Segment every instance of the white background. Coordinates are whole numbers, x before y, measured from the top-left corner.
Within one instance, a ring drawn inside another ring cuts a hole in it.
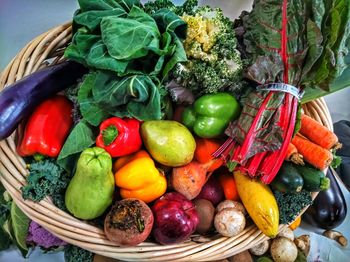
[[[55,26],[71,20],[73,13],[77,8],[77,0],[0,0],[0,72],[11,60],[31,39],[40,34]],[[334,122],[343,119],[350,120],[350,88],[326,97],[327,103],[332,115]],[[35,262],[46,261],[55,262],[64,261],[62,254],[42,254],[37,250],[32,254],[29,260],[24,260],[15,249],[11,251],[0,252],[0,262],[10,262],[31,261]],[[210,1],[206,0],[200,2],[219,6],[223,8],[225,15],[234,18],[238,16],[242,10],[250,10],[252,1],[237,0],[223,1]],[[339,229],[346,234],[350,241],[350,236],[349,215],[346,220]],[[350,194],[346,191],[345,194],[349,209],[350,207]],[[300,229],[299,233],[303,233]],[[346,252],[350,252],[348,248]],[[317,231],[315,229],[310,230]]]

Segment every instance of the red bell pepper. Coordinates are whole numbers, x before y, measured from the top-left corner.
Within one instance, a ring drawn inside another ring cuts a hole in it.
[[[138,120],[131,118],[125,118],[114,117],[107,119],[100,124],[100,132],[98,136],[96,141],[96,145],[104,149],[113,157],[118,157],[130,154],[140,150],[142,143],[140,133],[139,131],[140,127],[140,123]]]
[[[72,102],[65,97],[60,95],[55,96],[46,100],[37,107],[29,118],[27,123],[21,140],[17,147],[17,151],[20,156],[32,156],[37,154],[52,157],[57,157],[59,154],[73,124],[72,112],[73,106]]]

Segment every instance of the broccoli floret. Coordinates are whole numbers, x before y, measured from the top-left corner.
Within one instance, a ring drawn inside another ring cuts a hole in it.
[[[233,24],[228,18],[224,16],[222,10],[218,8],[214,9],[208,6],[194,8],[193,14],[184,13],[180,16],[187,24],[187,31],[186,38],[183,43],[189,61],[177,65],[172,76],[177,83],[191,90],[197,97],[206,93],[212,93],[226,91],[235,94],[241,90],[241,74],[243,66],[240,58],[240,54],[236,48],[237,42],[233,28]]]
[[[65,247],[64,254],[65,262],[92,262],[93,260],[93,253],[90,252],[79,247],[73,245],[69,245]]]
[[[66,171],[62,168],[56,164],[55,160],[51,159],[44,159],[44,160],[32,163],[28,165],[30,173],[26,179],[28,184],[21,188],[22,192],[23,199],[30,199],[36,202],[38,202],[48,196],[62,195],[70,180],[70,177]]]
[[[293,222],[302,209],[311,204],[312,204],[312,200],[310,192],[303,190],[299,192],[294,192],[282,193],[277,191],[275,192],[274,193],[279,209],[280,219],[280,223],[283,224],[287,224]]]

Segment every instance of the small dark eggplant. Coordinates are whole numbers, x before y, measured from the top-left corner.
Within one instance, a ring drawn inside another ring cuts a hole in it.
[[[347,211],[347,207],[345,199],[340,187],[335,177],[335,171],[330,167],[327,172],[327,176],[330,180],[330,188],[319,193],[314,202],[307,210],[302,217],[303,221],[319,228],[325,229],[327,230],[332,229],[338,226],[343,222],[346,217]]]
[[[16,128],[21,121],[32,113],[36,106],[51,96],[67,88],[73,84],[87,72],[87,69],[82,65],[71,61],[67,61],[62,63],[45,68],[30,75],[14,83],[13,85],[9,86],[0,92],[0,140],[7,138]]]

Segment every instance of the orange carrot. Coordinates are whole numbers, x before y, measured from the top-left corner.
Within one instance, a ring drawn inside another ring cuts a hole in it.
[[[315,120],[310,117],[306,115],[302,115],[301,120],[301,127],[299,131],[300,133],[311,141],[324,148],[329,150],[335,147],[339,147],[338,137],[332,132],[327,128]]]
[[[227,174],[224,174],[219,176],[219,181],[224,191],[225,198],[229,200],[239,201],[239,196],[237,191],[236,184],[234,178],[232,174],[231,175]]]
[[[298,216],[289,226],[290,229],[294,231],[294,230],[300,226],[301,222],[301,216]]]
[[[286,161],[290,161],[296,164],[300,165],[304,165],[303,157],[300,153],[299,155],[297,148],[291,143],[289,143],[287,151],[287,154],[285,158]]]
[[[215,140],[212,139],[196,138],[196,149],[194,155],[195,161],[196,159],[199,163],[204,164],[208,167],[208,172],[214,171],[218,168],[223,164],[223,160],[221,158],[217,158],[217,159],[213,158],[212,155],[221,145],[220,143]]]
[[[306,161],[315,167],[321,170],[323,170],[328,167],[331,163],[333,159],[333,157],[332,153],[328,150],[312,142],[297,135],[292,139],[292,143],[294,144],[298,151],[303,157],[305,161]]]

